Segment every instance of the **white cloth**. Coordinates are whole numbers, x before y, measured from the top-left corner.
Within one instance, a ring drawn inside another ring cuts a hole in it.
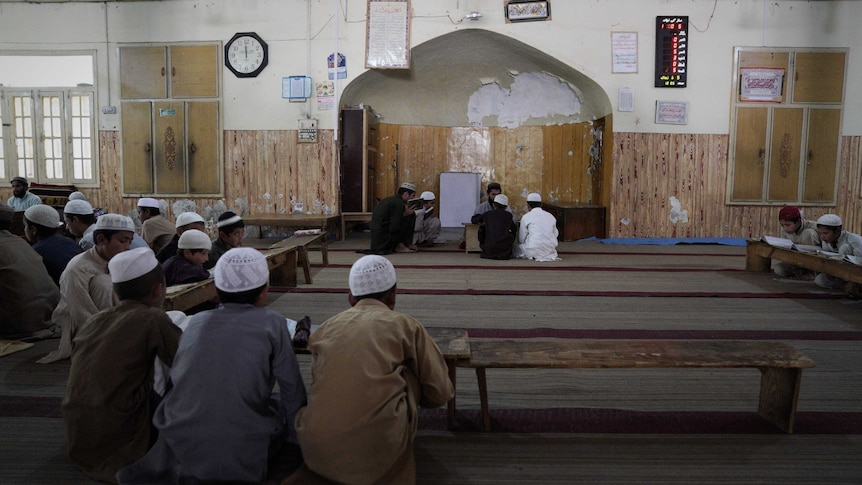
[[[537,206],[520,219],[519,241],[514,250],[514,256],[518,258],[532,259],[542,262],[559,260],[556,248],[558,243],[557,239],[559,234],[554,216]]]

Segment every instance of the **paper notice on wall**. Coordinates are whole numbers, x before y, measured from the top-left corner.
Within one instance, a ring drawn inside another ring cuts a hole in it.
[[[334,81],[320,81],[315,83],[315,87],[317,103],[317,110],[330,110],[334,109],[335,100],[334,91],[335,93]]]

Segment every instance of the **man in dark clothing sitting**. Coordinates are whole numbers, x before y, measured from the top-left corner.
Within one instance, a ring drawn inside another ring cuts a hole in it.
[[[480,225],[478,234],[481,250],[481,258],[490,259],[507,260],[511,258],[517,230],[517,226],[514,222],[512,214],[507,211],[508,205],[508,196],[499,193],[492,202],[494,209],[479,216],[477,220]]]
[[[415,223],[415,206],[406,204],[416,193],[416,185],[406,182],[401,184],[395,195],[385,198],[376,205],[372,213],[371,228],[371,248],[363,253],[383,255],[395,252],[403,253],[416,252],[417,248],[413,243],[413,234]]]

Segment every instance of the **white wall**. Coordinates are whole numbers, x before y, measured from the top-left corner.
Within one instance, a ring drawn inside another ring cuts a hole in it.
[[[862,84],[862,35],[858,26],[862,13],[862,1],[753,0],[551,0],[552,21],[505,24],[501,0],[412,0],[411,42],[413,46],[453,30],[470,27],[495,31],[539,48],[588,75],[601,85],[615,105],[619,87],[634,87],[637,111],[629,113],[614,112],[614,131],[635,132],[728,133],[733,46],[812,47],[850,47],[842,134],[862,136],[862,97],[854,95],[854,87]],[[116,44],[129,43],[200,41],[226,41],[236,32],[255,31],[270,45],[270,64],[258,78],[240,80],[223,68],[224,129],[261,130],[296,129],[297,119],[308,115],[319,119],[321,129],[333,129],[336,120],[334,111],[317,111],[314,98],[305,103],[291,103],[281,98],[281,77],[308,74],[316,80],[326,79],[326,56],[335,49],[337,27],[339,50],[347,56],[348,78],[339,82],[339,90],[364,70],[366,1],[360,0],[244,0],[26,4],[0,2],[0,52],[76,50],[95,50],[100,105],[119,105]],[[654,25],[656,15],[686,15],[690,16],[689,86],[684,89],[653,88]],[[636,31],[639,35],[639,74],[611,74],[610,36],[612,31]],[[689,124],[684,126],[658,125],[653,122],[655,100],[689,101]],[[119,115],[103,115],[100,120],[101,129],[118,129]],[[482,12],[482,19],[454,24],[472,10]]]

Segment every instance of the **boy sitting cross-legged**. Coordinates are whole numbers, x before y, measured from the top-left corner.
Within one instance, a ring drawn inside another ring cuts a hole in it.
[[[108,263],[112,283],[121,303],[92,316],[78,328],[74,337],[70,371],[66,393],[62,406],[68,452],[73,461],[89,476],[102,481],[113,481],[117,470],[143,457],[156,437],[151,422],[159,398],[153,391],[154,356],[170,366],[176,352],[181,332],[161,308],[166,292],[162,269],[149,248],[140,248],[117,254]]]

